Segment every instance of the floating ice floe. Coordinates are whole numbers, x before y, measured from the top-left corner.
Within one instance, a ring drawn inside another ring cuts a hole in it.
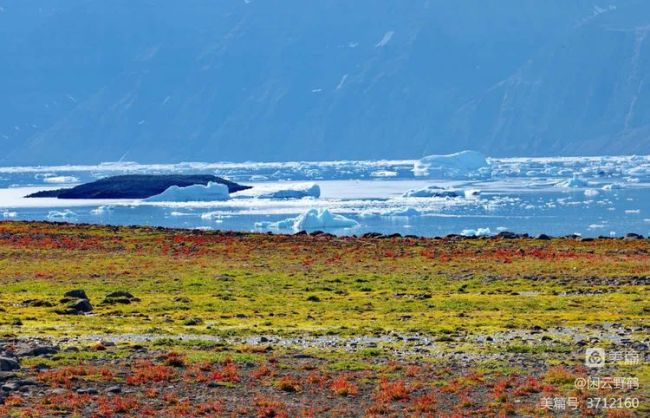
[[[76,177],[72,176],[49,176],[51,177],[47,177],[43,178],[43,182],[51,184],[63,184],[78,183],[79,181],[80,180]]]
[[[612,190],[616,190],[623,189],[624,187],[622,184],[618,183],[614,183],[610,184],[607,184],[602,187],[603,190],[608,190],[606,191]]]
[[[258,222],[254,225],[259,229],[291,229],[295,231],[303,230],[330,229],[349,228],[358,226],[358,222],[338,214],[333,214],[327,209],[309,209],[308,211],[294,218],[290,218],[276,222]]]
[[[383,178],[390,177],[395,177],[399,174],[395,171],[383,170],[377,170],[379,171],[374,171],[370,173],[370,176],[373,177]]]
[[[258,197],[260,198],[275,199],[299,199],[307,197],[319,198],[321,193],[320,186],[314,183],[307,183],[305,184],[296,184],[276,190],[269,191],[265,193],[261,193]]]
[[[381,216],[402,217],[412,217],[421,215],[420,211],[412,207],[407,207],[403,208],[398,208],[386,211],[380,214]]]
[[[207,212],[200,215],[200,219],[205,220],[212,221],[216,223],[223,223],[223,220],[231,217],[230,215],[226,215],[221,212]]]
[[[415,197],[420,198],[432,198],[436,197],[443,198],[450,198],[463,197],[468,198],[480,195],[480,190],[474,189],[466,189],[468,190],[449,188],[445,188],[437,186],[428,186],[420,189],[412,189],[403,194],[402,197],[411,198]]]
[[[585,196],[589,197],[593,197],[598,195],[601,193],[597,190],[593,189],[588,189],[584,191]]]
[[[17,216],[17,212],[5,210],[1,214],[3,218],[7,219],[12,218],[16,218]]]
[[[113,207],[111,206],[102,205],[90,211],[91,214],[100,216],[105,214],[110,213],[113,211]]]
[[[587,187],[589,183],[585,180],[576,176],[575,176],[570,179],[565,180],[557,183],[556,184],[557,187],[570,188],[578,188]]]
[[[480,228],[476,229],[464,229],[461,233],[461,235],[466,236],[490,236],[491,232],[490,228]]]
[[[178,202],[207,201],[221,201],[229,199],[229,190],[227,186],[223,184],[214,182],[210,182],[206,185],[194,185],[185,187],[173,186],[169,187],[163,192],[157,195],[145,199],[145,201],[152,202]]]
[[[435,186],[429,186],[424,188],[418,189],[414,189],[410,190],[403,194],[403,197],[410,198],[416,197],[419,198],[434,198],[432,197],[450,198],[461,197],[465,195],[464,190],[446,188]]]
[[[478,152],[469,150],[447,155],[431,155],[423,158],[415,162],[413,170],[415,176],[431,176],[438,175],[444,177],[466,177],[480,174],[481,170],[489,168],[489,164],[485,156]]]
[[[49,211],[48,216],[47,214],[47,219],[51,221],[65,221],[74,220],[77,218],[77,214],[69,209],[66,209],[62,211]]]

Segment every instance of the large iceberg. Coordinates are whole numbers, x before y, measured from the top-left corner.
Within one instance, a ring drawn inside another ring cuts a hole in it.
[[[478,152],[466,150],[457,153],[445,155],[431,155],[423,158],[415,162],[413,172],[417,176],[463,177],[474,176],[480,174],[480,170],[487,168],[489,164],[485,156]]]
[[[327,209],[316,209],[312,208],[306,212],[294,218],[290,218],[276,222],[259,222],[255,224],[258,229],[291,229],[295,231],[305,230],[328,229],[350,228],[358,226],[358,222],[338,214],[334,214]]]
[[[228,186],[220,183],[210,182],[206,185],[197,184],[185,187],[171,186],[161,193],[157,195],[147,198],[146,201],[151,202],[180,202],[203,201],[221,201],[230,199]]]

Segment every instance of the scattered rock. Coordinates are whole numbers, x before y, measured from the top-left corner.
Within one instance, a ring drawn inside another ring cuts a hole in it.
[[[52,346],[41,346],[19,352],[16,354],[20,357],[33,357],[47,355],[55,354],[59,352],[59,348]]]
[[[10,392],[17,391],[20,387],[17,382],[10,382],[3,385],[2,384],[1,390],[4,392]]]
[[[86,313],[90,312],[94,309],[93,308],[88,299],[79,299],[74,302],[73,302],[68,305],[68,309],[74,311],[73,313],[77,314],[82,313]]]
[[[22,302],[22,305],[26,307],[52,307],[56,305],[55,303],[50,301],[39,299],[29,299]]]
[[[106,389],[106,393],[109,393],[118,394],[122,392],[122,390],[120,386],[112,386]]]
[[[76,390],[76,393],[81,394],[91,395],[95,395],[99,393],[97,389],[93,388],[80,388]]]
[[[66,292],[64,295],[65,298],[76,299],[84,299],[88,300],[89,299],[86,294],[84,290],[80,289],[74,289],[76,290],[71,290]]]
[[[0,357],[0,371],[9,371],[16,370],[20,368],[18,361],[12,358],[6,357]]]
[[[107,294],[102,304],[129,304],[133,302],[137,302],[141,300],[133,296],[130,292],[126,291],[117,291]]]
[[[12,372],[5,371],[1,371],[3,372],[0,372],[0,382],[3,382],[13,378],[16,377],[16,374]]]
[[[197,317],[193,317],[189,318],[186,318],[183,322],[184,325],[189,326],[195,326],[203,324],[203,320],[201,318]]]

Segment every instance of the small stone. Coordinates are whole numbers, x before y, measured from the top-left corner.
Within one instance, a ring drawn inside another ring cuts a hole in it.
[[[3,385],[2,384],[1,390],[4,392],[10,392],[17,391],[20,387],[20,385],[16,382],[11,382]]]
[[[197,317],[190,317],[192,318],[188,318],[183,321],[183,324],[187,326],[195,326],[200,325],[204,322],[203,321],[201,318]]]
[[[0,382],[3,382],[10,379],[14,378],[16,375],[16,374],[12,372],[2,371],[4,372],[0,372]]]
[[[108,393],[112,393],[117,394],[122,392],[122,388],[119,386],[112,386],[106,389],[107,394]]]
[[[92,395],[98,394],[98,390],[94,388],[80,388],[75,391],[79,394],[83,394]]]

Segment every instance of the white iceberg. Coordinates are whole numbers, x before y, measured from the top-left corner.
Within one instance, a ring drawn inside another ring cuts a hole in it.
[[[224,218],[229,218],[230,216],[223,213],[224,212],[217,211],[213,211],[215,212],[210,212],[202,213],[199,217],[203,220],[209,221],[213,221],[216,223],[223,223]]]
[[[418,216],[422,213],[420,211],[412,207],[406,207],[404,208],[398,208],[390,210],[381,214],[381,216],[398,217],[409,217]]]
[[[403,197],[408,198],[432,198],[434,197],[451,198],[466,196],[464,190],[446,188],[435,186],[430,186],[419,189],[412,189],[403,194]]]
[[[42,180],[46,183],[53,184],[61,184],[78,183],[79,181],[80,180],[76,177],[72,176],[52,176],[48,177],[46,177]]]
[[[490,236],[491,232],[490,228],[479,228],[477,229],[464,229],[461,233],[461,235],[466,236],[474,236],[478,237],[481,236]]]
[[[445,177],[464,177],[478,174],[481,169],[487,168],[489,164],[485,156],[479,152],[466,150],[457,153],[445,155],[431,155],[423,158],[415,162],[413,170],[415,176],[428,176],[439,175]]]
[[[67,221],[74,220],[77,218],[77,214],[69,209],[66,209],[62,211],[49,211],[47,217],[48,220],[53,221]]]
[[[373,177],[384,178],[391,177],[395,177],[399,174],[395,171],[387,170],[378,170],[370,173],[370,176]]]
[[[613,183],[611,184],[607,184],[602,187],[602,189],[608,191],[615,190],[619,190],[624,188],[624,186],[622,184],[618,183]]]
[[[111,206],[106,205],[102,205],[90,211],[91,214],[94,215],[100,216],[108,213],[112,213],[113,211],[113,207]]]
[[[12,218],[16,218],[17,216],[17,212],[5,210],[5,211],[2,212],[2,217],[6,219]]]
[[[555,185],[558,187],[569,188],[576,188],[587,187],[589,183],[585,180],[576,176],[575,176],[570,179],[556,183]]]
[[[229,199],[229,190],[227,186],[223,184],[214,182],[210,182],[206,185],[199,184],[185,187],[173,186],[169,187],[163,192],[157,195],[144,199],[149,202],[182,202],[205,201],[221,201]]]
[[[359,226],[358,222],[338,214],[334,214],[327,209],[309,209],[308,211],[294,218],[290,218],[276,222],[258,222],[254,225],[259,229],[291,229],[295,231],[303,230],[330,229],[349,228]]]
[[[319,198],[321,194],[320,185],[313,183],[307,183],[305,184],[296,184],[276,190],[272,190],[258,195],[259,198],[276,199],[299,199],[308,197]]]

